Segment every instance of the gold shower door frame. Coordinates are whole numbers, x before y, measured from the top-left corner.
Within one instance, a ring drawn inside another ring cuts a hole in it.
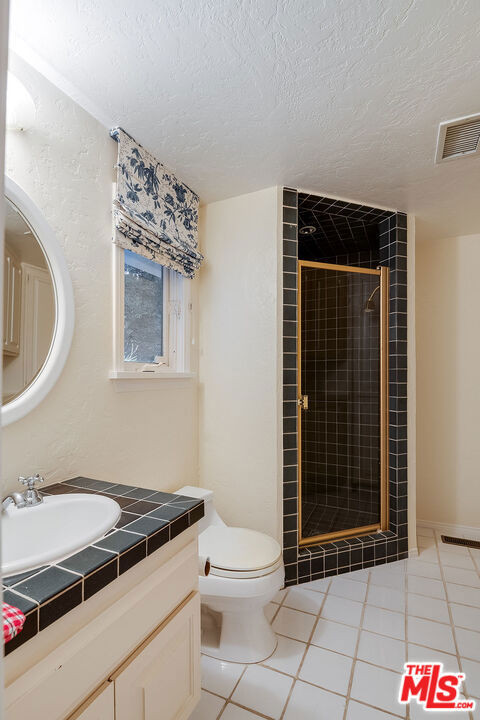
[[[297,425],[298,479],[298,533],[300,546],[322,543],[344,538],[361,536],[388,529],[388,517],[389,513],[388,498],[388,479],[389,475],[388,458],[389,449],[388,443],[388,334],[389,278],[389,268],[381,266],[377,269],[372,269],[301,260],[298,264],[298,270],[297,327],[298,327],[297,343],[298,393]],[[380,523],[304,538],[302,534],[302,444],[301,440],[302,426],[302,412],[309,412],[302,407],[301,341],[302,321],[302,271],[304,267],[332,270],[338,272],[348,272],[377,275],[380,283],[380,466]]]

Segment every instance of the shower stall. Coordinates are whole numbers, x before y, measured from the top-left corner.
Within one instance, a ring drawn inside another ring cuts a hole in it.
[[[282,215],[283,256],[282,261],[283,317],[282,365],[283,405],[282,428],[283,460],[283,552],[286,586],[370,567],[408,557],[408,452],[407,377],[408,373],[407,306],[407,217],[404,213],[284,187]]]
[[[372,533],[388,528],[388,267],[356,267],[333,263],[298,260],[298,362],[299,532],[299,545],[327,542],[346,537]]]

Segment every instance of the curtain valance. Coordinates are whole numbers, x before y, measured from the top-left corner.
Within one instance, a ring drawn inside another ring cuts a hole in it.
[[[117,183],[113,209],[115,230],[114,242],[124,249],[128,249],[176,271],[188,278],[193,278],[203,258],[198,249],[198,217],[199,197],[178,179],[121,128],[114,128],[110,134],[118,142]]]

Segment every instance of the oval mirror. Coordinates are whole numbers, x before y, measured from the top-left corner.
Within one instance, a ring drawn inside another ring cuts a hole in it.
[[[64,366],[71,344],[74,322],[74,306],[72,285],[61,247],[40,211],[24,191],[9,178],[5,178],[5,225],[3,299],[3,362],[2,385],[2,426],[22,418],[42,401],[57,380]]]

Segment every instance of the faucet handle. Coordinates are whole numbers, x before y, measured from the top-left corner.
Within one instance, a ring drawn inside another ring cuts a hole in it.
[[[43,483],[45,479],[37,473],[35,475],[28,477],[19,476],[18,480],[21,484],[26,485],[28,490],[34,489],[37,482]]]

